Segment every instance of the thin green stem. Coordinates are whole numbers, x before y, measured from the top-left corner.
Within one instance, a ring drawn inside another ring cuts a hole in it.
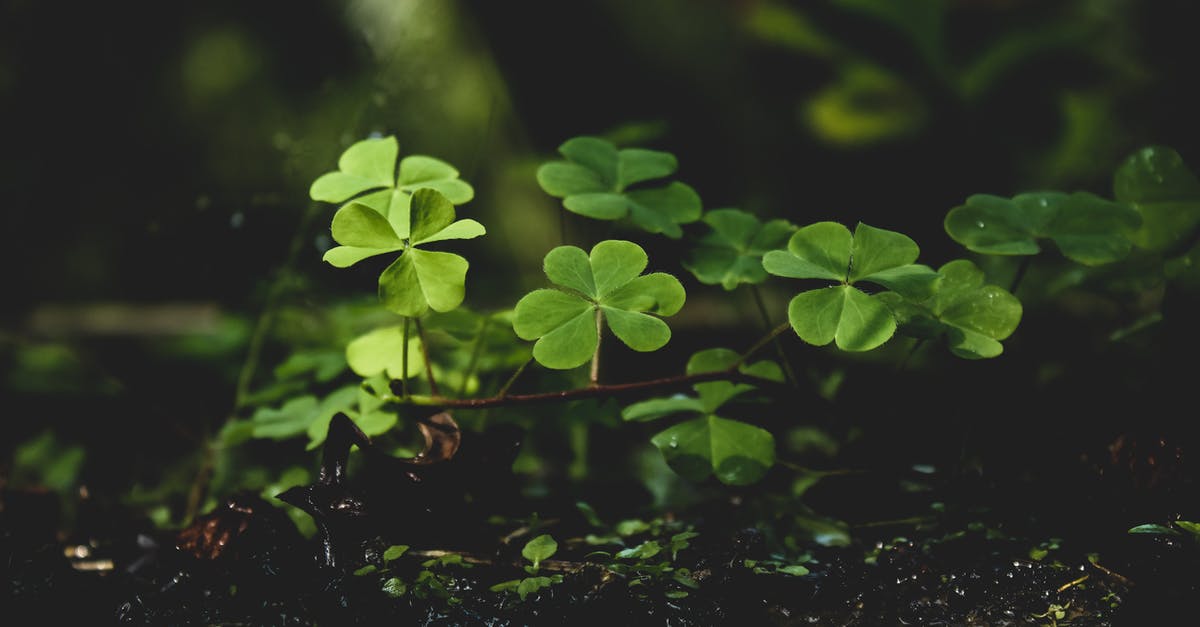
[[[1022,257],[1008,291],[1014,295],[1026,275],[1027,272],[1032,263],[1034,257],[1031,255],[1027,255]]]
[[[533,361],[533,357],[531,356],[516,370],[501,388],[497,394],[497,398],[505,398],[509,390],[520,376]]]
[[[491,315],[484,317],[479,331],[473,343],[472,352],[467,369],[463,377],[462,382],[459,387],[458,396],[465,396],[468,383],[471,377],[475,374],[482,351],[485,337],[491,322]]]
[[[732,364],[731,369],[735,369],[741,366],[752,356],[764,347],[769,344],[778,336],[791,329],[791,322],[784,322],[773,329],[765,336],[759,340],[747,350],[739,356],[739,358]]]
[[[799,383],[797,379],[781,343],[776,335],[771,338],[771,341],[774,346],[787,382],[793,386],[798,387]],[[773,324],[760,290],[757,285],[751,284],[750,289],[761,318],[764,325],[764,329],[769,330],[772,328]]]
[[[410,324],[410,318],[406,316],[403,321],[402,329],[401,384],[403,398],[410,397],[408,381]]]
[[[413,318],[420,343],[422,357],[430,389],[432,395],[441,396],[436,382],[429,355],[427,339],[423,329],[423,326],[419,318]]]
[[[597,346],[592,358],[589,379],[589,386],[594,387],[599,386],[599,369],[603,322],[603,316],[601,308],[597,307],[595,314],[595,320],[597,336]]]

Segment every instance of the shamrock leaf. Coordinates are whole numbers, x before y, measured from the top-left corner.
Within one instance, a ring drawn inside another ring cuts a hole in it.
[[[833,222],[820,222],[802,228],[790,237],[787,250],[770,251],[763,256],[763,269],[774,275],[792,278],[833,280],[839,283],[830,287],[801,292],[789,304],[789,321],[799,337],[810,344],[825,345],[835,341],[839,348],[849,351],[866,351],[882,345],[895,333],[896,320],[885,302],[853,286],[860,282],[872,282],[911,298],[927,297],[939,275],[926,266],[913,263],[919,255],[918,245],[905,235],[859,223],[853,234],[843,225]]]
[[[985,284],[984,272],[969,260],[956,260],[943,265],[938,271],[942,278],[936,285],[934,295],[920,302],[906,301],[897,293],[888,293],[879,295],[891,306],[903,331],[913,336],[929,339],[946,335],[951,352],[960,357],[971,359],[992,358],[1004,352],[1000,341],[1008,337],[1016,328],[1022,316],[1022,307],[1020,301],[1000,286]]]
[[[661,451],[669,466],[679,474],[692,481],[702,481],[712,473],[723,483],[731,485],[748,485],[761,479],[775,462],[774,437],[767,431],[748,424],[711,415],[707,415],[684,422],[664,430],[652,438],[652,443]]]
[[[583,364],[592,357],[598,346],[601,323],[606,323],[615,336],[632,349],[643,352],[656,350],[670,341],[670,329],[662,320],[645,312],[661,316],[671,316],[683,306],[686,292],[676,278],[666,273],[641,274],[648,262],[645,251],[633,242],[606,239],[592,248],[590,255],[577,247],[561,246],[549,251],[544,260],[544,270],[548,278],[563,289],[539,289],[528,294],[517,303],[513,320],[514,332],[524,340],[537,340],[533,350],[533,357],[545,367],[567,370]]]
[[[751,214],[737,209],[720,209],[706,212],[702,220],[712,228],[711,232],[700,239],[690,258],[683,265],[703,283],[709,285],[720,284],[727,290],[732,290],[742,283],[757,284],[766,280],[767,274],[762,265],[762,257],[766,252],[784,247],[796,227],[786,220],[773,220],[764,224]]]
[[[1161,253],[1181,243],[1200,226],[1200,180],[1187,168],[1179,154],[1170,148],[1161,146],[1149,146],[1130,156],[1117,171],[1114,178],[1114,192],[1116,200],[1132,205],[1142,216],[1142,226],[1132,236],[1133,243],[1141,248]]]
[[[406,206],[401,220],[397,211],[388,218],[360,202],[351,202],[339,209],[333,218],[332,229],[333,238],[341,245],[326,252],[323,259],[337,267],[347,267],[371,256],[399,252],[401,256],[384,270],[379,279],[379,294],[385,305],[399,315],[415,317],[430,309],[441,312],[456,308],[463,300],[468,262],[459,255],[423,250],[419,245],[451,239],[471,239],[485,234],[485,228],[473,219],[456,220],[454,206],[440,191],[424,187],[413,194],[411,206]]]
[[[754,389],[752,385],[722,381],[695,383],[696,397],[678,395],[667,398],[652,399],[631,405],[621,412],[625,421],[648,421],[675,414],[695,414],[692,419],[664,430],[650,440],[661,452],[670,467],[689,480],[700,481],[714,473],[721,482],[733,485],[745,485],[759,480],[774,463],[774,439],[768,431],[744,423],[715,416],[715,411],[734,397]],[[686,371],[688,375],[729,370],[740,358],[736,352],[722,348],[702,350],[689,359]],[[783,380],[782,372],[775,362],[762,361],[739,366],[738,371],[776,381]]]
[[[618,150],[610,141],[592,137],[576,137],[562,144],[558,151],[568,160],[546,163],[538,169],[537,178],[542,189],[551,195],[563,199],[563,206],[572,212],[595,219],[615,220],[627,217],[641,229],[677,239],[683,234],[679,225],[695,221],[701,217],[701,200],[692,188],[682,183],[672,182],[662,187],[628,190],[631,185],[668,176],[676,171],[677,165],[675,157],[669,153],[635,148]]]
[[[413,378],[424,375],[424,368],[420,356],[420,341],[414,332],[408,342],[408,358],[407,371],[403,367],[405,345],[402,324],[377,329],[356,338],[347,345],[345,352],[345,358],[351,369],[361,377],[370,377],[384,374],[391,379]]]
[[[1051,239],[1065,257],[1082,264],[1092,266],[1116,261],[1127,255],[1131,247],[1130,238],[1141,223],[1141,218],[1136,210],[1124,204],[1112,202],[1086,192],[1068,194],[1053,192],[1037,192],[1018,195],[1011,199],[983,194],[970,196],[965,204],[950,210],[944,221],[944,228],[953,239],[974,252],[998,255],[1032,255],[1040,252],[1039,239]]]
[[[310,196],[313,200],[339,203],[369,191],[374,191],[369,198],[363,197],[364,204],[379,209],[386,218],[390,204],[407,207],[407,198],[419,188],[437,189],[455,205],[471,201],[474,191],[470,185],[460,180],[458,171],[448,164],[432,157],[415,155],[403,158],[396,172],[396,161],[399,150],[395,137],[363,139],[350,147],[339,157],[338,170],[321,175],[310,187]]]

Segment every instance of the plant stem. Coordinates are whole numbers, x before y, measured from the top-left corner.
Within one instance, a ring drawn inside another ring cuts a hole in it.
[[[632,383],[599,385],[554,392],[518,395],[509,395],[470,399],[458,399],[428,396],[411,396],[394,400],[401,403],[422,406],[434,406],[450,409],[479,409],[503,406],[510,406],[611,396],[635,395],[675,388],[683,388],[698,383],[713,381],[726,381],[749,384],[764,388],[775,388],[782,394],[795,393],[793,389],[768,379],[735,371],[725,370],[686,375],[682,375]],[[824,404],[824,399],[814,396],[813,401]]]
[[[791,322],[784,322],[773,329],[765,336],[759,340],[747,350],[739,356],[739,358],[731,366],[731,370],[735,370],[746,362],[752,356],[768,344],[772,342],[776,337],[791,329]]]
[[[798,387],[799,383],[783,348],[776,335],[771,337],[771,341],[775,348],[787,382],[793,386]],[[764,328],[768,330],[772,328],[773,324],[760,290],[757,285],[751,284],[750,289],[764,326]]]
[[[484,317],[478,334],[473,344],[471,357],[458,392],[459,397],[465,396],[468,383],[471,377],[475,374],[482,351],[483,341],[491,322],[491,315]]]
[[[414,318],[414,321],[421,347],[421,353],[430,389],[431,394],[435,396],[441,396],[437,385],[429,356],[428,346],[422,324],[419,318]]]
[[[401,380],[402,398],[407,398],[411,395],[409,393],[408,378],[407,373],[408,369],[410,326],[410,317],[404,317],[402,329],[402,357]]]
[[[1015,296],[1016,291],[1026,274],[1033,260],[1033,255],[1027,255],[1022,257],[1008,291]]]
[[[505,398],[509,390],[519,377],[533,360],[532,355],[519,367],[500,389],[497,395],[497,398]]]
[[[602,311],[598,306],[595,313],[595,320],[597,336],[597,346],[592,359],[589,380],[590,387],[598,387],[600,354],[601,346],[603,316]]]

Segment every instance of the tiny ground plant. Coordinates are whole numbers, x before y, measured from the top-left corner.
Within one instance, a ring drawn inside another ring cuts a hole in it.
[[[522,549],[522,556],[531,563],[522,567],[530,577],[511,580],[496,584],[489,588],[494,592],[505,592],[512,591],[516,592],[521,601],[525,601],[529,595],[563,581],[563,575],[557,573],[549,576],[539,575],[541,563],[554,555],[558,549],[558,543],[548,534],[542,534],[528,541]]]
[[[745,485],[761,480],[776,466],[776,438],[735,398],[781,398],[809,386],[811,397],[820,395],[819,384],[796,378],[780,337],[790,332],[804,343],[852,352],[871,351],[901,336],[915,349],[927,343],[942,345],[955,357],[974,360],[998,357],[1022,320],[1023,304],[1015,294],[1033,260],[1056,248],[1060,263],[1074,264],[1100,281],[1132,273],[1162,285],[1196,283],[1196,244],[1200,237],[1200,182],[1172,149],[1153,145],[1133,154],[1115,170],[1112,199],[1089,192],[1033,191],[1010,196],[973,195],[945,215],[943,230],[971,256],[931,266],[919,262],[920,246],[905,234],[870,225],[822,221],[800,226],[730,208],[704,211],[697,191],[680,181],[660,182],[676,172],[678,161],[667,152],[619,147],[599,138],[577,137],[559,146],[564,160],[549,161],[537,171],[537,183],[569,212],[654,236],[680,239],[688,253],[676,262],[700,282],[735,294],[747,290],[770,332],[744,351],[713,347],[693,354],[683,372],[643,381],[605,383],[602,376],[601,347],[612,338],[636,352],[668,349],[672,333],[666,319],[684,309],[688,297],[678,277],[651,268],[653,245],[608,238],[584,248],[564,244],[546,252],[541,268],[551,285],[514,299],[512,309],[479,314],[464,308],[469,262],[457,253],[432,249],[486,234],[479,221],[458,218],[459,206],[473,199],[474,191],[451,164],[416,154],[401,158],[395,138],[369,138],[347,148],[336,169],[315,180],[310,191],[315,200],[338,204],[330,225],[336,244],[323,258],[334,267],[346,267],[375,256],[395,256],[377,280],[382,307],[398,317],[348,342],[342,362],[311,359],[292,370],[341,373],[344,364],[363,379],[321,397],[306,394],[259,410],[245,427],[229,430],[238,436],[283,439],[306,434],[311,448],[320,444],[333,414],[346,413],[370,437],[401,427],[405,408],[478,409],[618,396],[626,400],[620,413],[626,422],[673,421],[649,438],[670,468],[689,481]],[[530,364],[567,372],[589,365],[585,386],[512,395],[510,387]],[[757,286],[776,277],[801,282],[784,312],[767,310]],[[1151,306],[1132,332],[1163,320],[1160,303]],[[758,352],[773,344],[776,360],[760,359]],[[653,259],[657,268],[672,260]]]

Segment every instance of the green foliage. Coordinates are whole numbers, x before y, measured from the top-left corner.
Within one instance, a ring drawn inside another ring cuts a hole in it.
[[[945,230],[953,239],[974,252],[999,255],[1033,255],[1041,251],[1039,240],[1048,239],[1055,243],[1065,257],[1090,267],[1123,259],[1132,247],[1130,238],[1142,222],[1138,212],[1126,205],[1107,200],[1086,192],[1068,194],[1057,192],[1037,192],[1018,195],[1010,199],[982,194],[969,197],[965,204],[950,210],[944,221]]]
[[[725,290],[732,290],[741,284],[759,284],[766,280],[767,274],[762,265],[762,256],[769,251],[784,247],[796,226],[785,220],[771,220],[764,223],[752,214],[736,209],[717,209],[705,213],[703,220],[712,230],[698,239],[690,257],[683,264],[700,282],[710,285],[720,284]]]
[[[905,235],[859,223],[853,234],[843,225],[833,222],[821,222],[801,228],[789,239],[787,251],[771,251],[764,256],[763,265],[768,273],[789,278],[833,280],[839,283],[831,287],[802,292],[791,300],[787,316],[799,338],[814,345],[825,345],[835,341],[839,348],[849,351],[865,351],[880,346],[894,335],[896,322],[888,306],[876,296],[869,295],[854,285],[863,282],[875,283],[910,298],[927,296],[938,274],[926,266],[915,264],[919,251],[918,245]]]
[[[521,601],[525,601],[529,595],[563,581],[563,575],[542,576],[538,575],[542,561],[548,559],[556,553],[558,546],[557,542],[550,535],[544,534],[536,537],[526,543],[522,550],[522,556],[532,563],[524,567],[530,577],[506,581],[493,585],[489,589],[494,592],[501,592],[516,591]]]
[[[956,260],[943,265],[938,271],[941,278],[935,285],[933,295],[918,302],[905,300],[896,293],[887,293],[879,295],[894,311],[903,333],[923,339],[945,337],[950,350],[957,356],[969,359],[976,359],[996,357],[1004,351],[1000,342],[1014,332],[1022,316],[1022,306],[1019,300],[1000,286],[985,284],[985,274],[970,260]]]
[[[660,450],[669,466],[683,477],[699,482],[714,474],[721,482],[731,485],[748,485],[761,479],[775,462],[774,438],[770,432],[755,426],[717,416],[716,412],[730,400],[754,389],[753,385],[716,381],[695,384],[696,397],[679,396],[652,399],[628,406],[621,414],[626,421],[649,421],[676,414],[692,415],[696,417],[668,428],[653,436],[651,442]],[[698,352],[689,359],[686,372],[690,375],[727,370],[739,361],[739,356],[731,350],[718,348]],[[751,365],[741,364],[738,371],[771,380],[782,380],[781,370],[774,362],[762,361]]]
[[[384,270],[379,279],[379,296],[389,310],[404,316],[419,316],[429,309],[442,312],[456,308],[463,300],[468,262],[460,256],[450,253],[425,250],[420,245],[454,239],[471,239],[485,234],[485,228],[473,219],[457,220],[453,204],[437,190],[425,188],[413,192],[411,202],[398,207],[392,206],[387,215],[368,205],[355,201],[344,206],[335,214],[332,225],[333,239],[342,245],[325,252],[324,260],[337,267],[347,267],[372,256],[400,252],[400,256]]]
[[[616,220],[628,217],[634,225],[651,233],[660,233],[672,238],[682,237],[680,225],[693,222],[701,217],[701,200],[692,188],[680,182],[673,182],[661,187],[629,189],[632,185],[665,177],[675,172],[677,165],[675,157],[668,153],[636,148],[618,149],[611,142],[593,137],[576,137],[562,144],[558,150],[567,160],[542,164],[537,173],[537,180],[546,193],[563,199],[563,207],[575,213],[599,220]]]
[[[645,251],[634,243],[621,240],[606,240],[593,247],[590,255],[574,246],[559,246],[545,256],[544,270],[548,278],[562,289],[539,289],[526,295],[516,304],[513,328],[518,336],[527,340],[537,340],[532,353],[538,362],[549,368],[570,369],[586,363],[598,349],[600,321],[605,322],[615,336],[632,349],[643,352],[656,350],[670,341],[670,329],[662,320],[644,312],[662,316],[674,315],[684,305],[685,291],[677,279],[666,273],[641,274],[649,262]]]
[[[1179,154],[1170,148],[1162,146],[1148,146],[1129,156],[1116,172],[1114,179],[1114,196],[1117,201],[1128,203],[1141,214],[1142,225],[1132,236],[1132,244],[1152,252],[1164,252],[1177,246],[1189,237],[1193,237],[1200,224],[1200,180],[1187,168]]]
[[[314,200],[335,203],[340,203],[366,192],[374,192],[361,199],[364,204],[378,208],[384,203],[389,207],[402,208],[407,202],[410,195],[418,189],[429,188],[440,192],[456,205],[468,202],[473,198],[474,192],[470,185],[460,180],[458,171],[448,164],[431,157],[416,155],[403,158],[396,172],[396,160],[400,151],[395,137],[364,139],[349,147],[339,158],[337,171],[326,173],[314,181],[310,189],[310,197]],[[380,212],[386,217],[390,212],[386,209]]]

